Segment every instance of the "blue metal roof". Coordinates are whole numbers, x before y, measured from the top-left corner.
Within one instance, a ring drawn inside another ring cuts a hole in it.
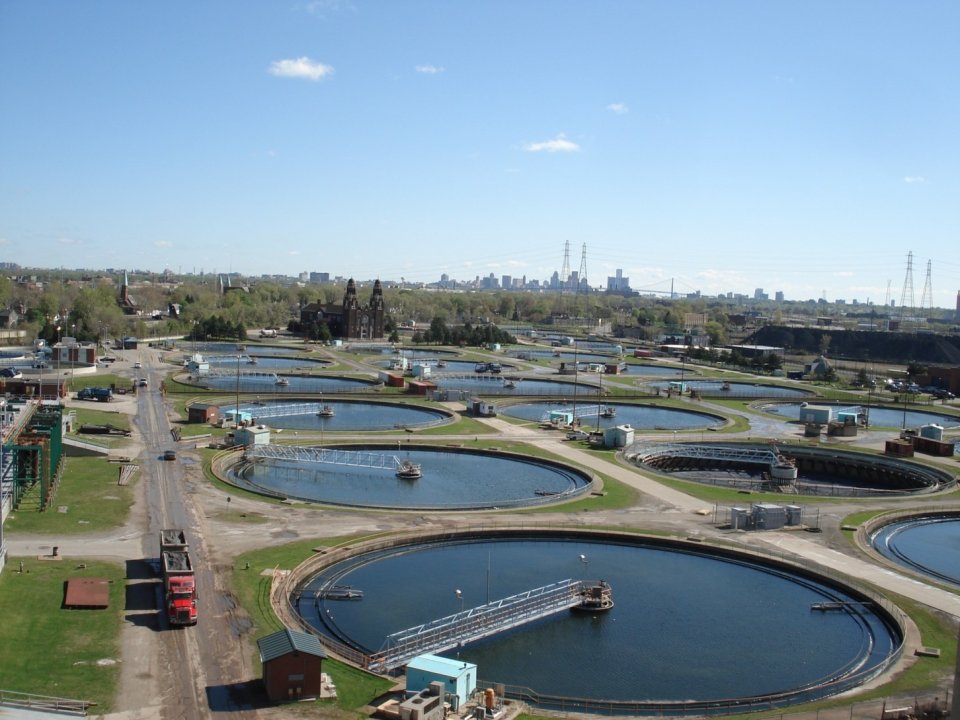
[[[408,663],[407,668],[440,675],[449,676],[457,676],[470,669],[475,671],[477,666],[474,664],[455,659],[446,658],[441,656],[429,654],[424,654],[414,658]]]

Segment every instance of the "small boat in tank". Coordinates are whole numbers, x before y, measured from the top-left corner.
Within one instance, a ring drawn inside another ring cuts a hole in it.
[[[281,386],[285,386],[289,385],[289,380],[285,377],[278,377],[275,383],[276,385]]]
[[[441,360],[438,360],[437,365],[438,368],[442,368],[447,367],[447,361],[443,359],[439,359]]]
[[[422,469],[420,464],[414,463],[409,460],[404,460],[399,464],[395,474],[398,478],[405,479],[419,479],[422,475]]]
[[[729,381],[724,381],[721,387],[721,391],[730,391],[731,389],[731,385]]]
[[[601,416],[605,418],[612,418],[616,416],[617,411],[614,406],[604,406],[601,411]]]
[[[333,407],[329,405],[324,405],[317,413],[319,417],[332,417],[335,415],[335,411]]]
[[[250,356],[248,360],[248,364],[257,364],[258,361],[257,361],[256,357],[252,356]]]

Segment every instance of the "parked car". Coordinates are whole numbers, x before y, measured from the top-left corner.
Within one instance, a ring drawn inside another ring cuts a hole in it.
[[[138,382],[139,387],[147,387],[148,385],[148,380],[145,378],[140,378]]]
[[[163,461],[176,461],[176,452],[173,450],[166,450],[163,454]]]
[[[142,364],[141,361],[136,361],[133,366],[135,368],[133,369],[138,369],[142,368]]]
[[[567,433],[566,438],[569,440],[584,440],[588,439],[589,435],[587,432],[578,430]]]
[[[11,379],[15,379],[22,378],[23,374],[18,368],[12,367],[0,369],[0,378]]]

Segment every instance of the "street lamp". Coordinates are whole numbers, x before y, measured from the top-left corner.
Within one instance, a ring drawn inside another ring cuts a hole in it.
[[[584,554],[580,554],[579,559],[583,566],[583,573],[585,577],[588,565],[588,557]]]
[[[56,328],[56,341],[54,345],[54,349],[56,353],[56,368],[55,372],[56,376],[55,381],[55,390],[58,402],[59,402],[60,372],[60,354],[61,350],[60,345],[61,334],[60,336],[61,327],[59,324]]]
[[[459,612],[463,613],[463,606],[464,602],[462,592],[460,589],[455,589],[455,597],[457,598],[459,605]]]
[[[240,362],[241,356],[237,354],[236,358],[237,362],[236,379],[236,403],[235,426],[239,430],[240,424]]]

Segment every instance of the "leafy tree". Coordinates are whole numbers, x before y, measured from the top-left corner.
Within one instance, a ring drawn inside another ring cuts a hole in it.
[[[916,361],[912,361],[907,365],[906,372],[909,379],[912,380],[927,373],[927,369],[925,365]]]
[[[765,369],[771,372],[778,369],[781,369],[783,365],[783,361],[780,355],[774,352],[769,352],[764,359],[764,365]]]

